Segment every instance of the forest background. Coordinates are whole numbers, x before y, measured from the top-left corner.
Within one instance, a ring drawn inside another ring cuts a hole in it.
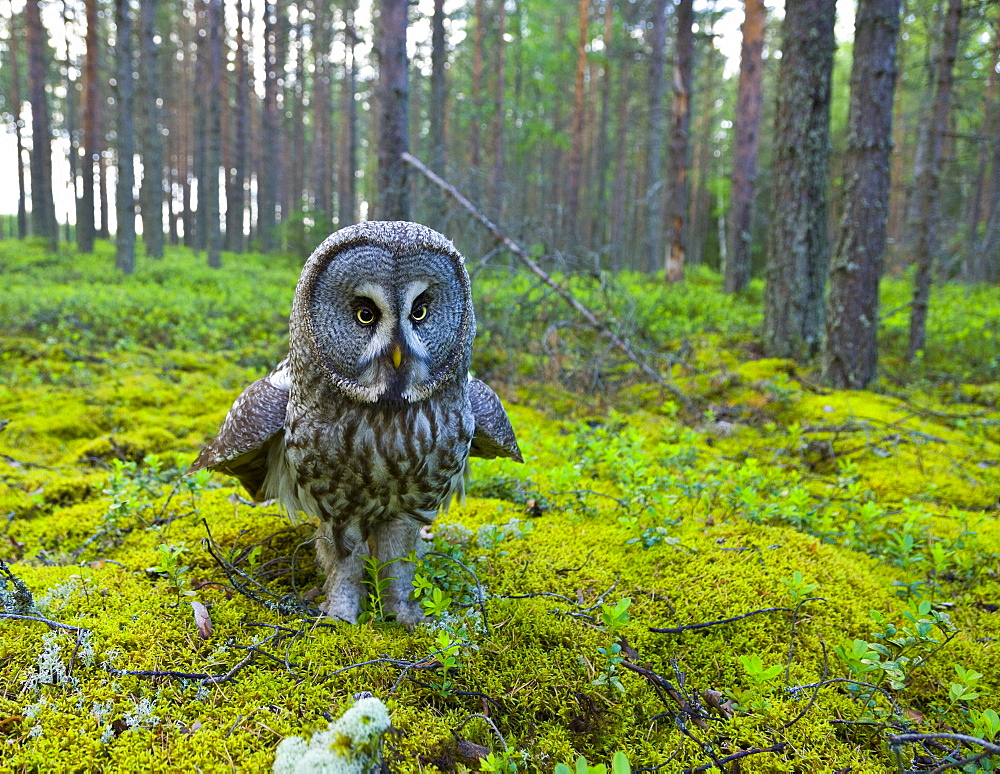
[[[857,0],[852,24],[837,25],[834,0],[770,4],[678,1],[400,0],[0,0],[0,114],[6,124],[9,214],[0,219],[0,769],[268,769],[280,743],[324,729],[365,690],[387,703],[394,729],[373,742],[392,771],[549,771],[580,756],[646,770],[996,770],[1000,760],[996,643],[1000,640],[1000,33],[1000,5],[972,0]],[[287,352],[287,313],[303,259],[332,230],[365,218],[411,218],[442,230],[468,259],[479,329],[472,368],[504,397],[527,462],[477,461],[466,500],[436,521],[418,592],[433,622],[410,633],[379,615],[377,575],[365,621],[356,628],[317,619],[309,524],[292,525],[273,506],[249,503],[230,480],[185,472],[238,393]],[[743,20],[740,59],[718,36]],[[371,740],[355,739],[344,754],[371,755]]]

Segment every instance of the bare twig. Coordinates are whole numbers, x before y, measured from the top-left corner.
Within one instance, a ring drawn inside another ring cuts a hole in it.
[[[492,719],[485,715],[480,713],[474,713],[465,718],[459,726],[453,732],[456,736],[472,719],[481,719],[488,725],[501,742],[505,751],[509,748],[504,737],[495,724]]]
[[[486,606],[486,593],[476,573],[464,563],[454,557],[442,552],[429,552],[425,555],[439,557],[454,562],[471,577],[475,583],[477,591],[477,599],[480,608],[487,637],[491,637],[491,630],[488,618]]]
[[[621,338],[600,321],[597,317],[545,271],[515,242],[507,236],[452,185],[437,175],[419,160],[408,153],[402,153],[401,158],[416,169],[451,197],[468,212],[548,286],[552,288],[562,299],[584,318],[589,325],[606,337],[648,376],[671,393],[687,407],[691,407],[691,400],[675,386],[669,383],[657,372],[635,353],[629,343]]]
[[[894,746],[907,743],[914,743],[932,740],[943,740],[956,741],[979,746],[991,754],[1000,756],[1000,746],[981,738],[963,734],[937,732],[933,733],[909,733],[887,737],[889,744]]]
[[[724,764],[754,755],[765,753],[775,753],[784,750],[788,744],[784,742],[780,742],[768,748],[753,748],[729,755],[716,761],[693,768],[684,769],[684,774],[695,774],[699,772],[707,771],[720,764]]]
[[[22,615],[9,613],[0,613],[0,619],[8,619],[30,621],[38,622],[46,624],[52,629],[62,629],[78,633],[85,630],[80,627],[76,627],[68,624],[61,623],[41,616]]]
[[[731,623],[752,616],[764,613],[775,612],[793,612],[793,608],[781,607],[773,607],[753,611],[737,616],[730,618],[678,627],[666,628],[658,628],[650,627],[649,631],[655,633],[669,633],[674,634],[692,630],[696,630],[713,626]]]

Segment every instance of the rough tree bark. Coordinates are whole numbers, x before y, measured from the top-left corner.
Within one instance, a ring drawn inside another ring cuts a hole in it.
[[[344,7],[346,59],[345,64],[345,75],[342,85],[342,125],[343,137],[342,142],[343,152],[339,169],[338,220],[341,227],[354,223],[356,219],[356,198],[357,139],[356,76],[355,50],[358,43],[358,39],[354,24],[355,0],[348,0]]]
[[[205,106],[207,130],[206,145],[206,176],[204,189],[205,201],[206,242],[208,265],[213,268],[220,268],[221,261],[220,182],[219,178],[221,159],[221,117],[222,39],[223,15],[222,0],[209,0],[208,13],[209,98]]]
[[[751,271],[751,244],[753,213],[753,202],[755,194],[761,118],[763,65],[762,58],[766,12],[763,0],[744,0],[745,19],[742,28],[741,60],[734,131],[734,152],[729,211],[729,254],[725,266],[725,293],[741,292],[749,283]]]
[[[51,249],[56,250],[58,241],[58,227],[56,221],[52,187],[51,134],[49,106],[46,91],[46,43],[48,37],[40,16],[39,0],[27,0],[25,7],[25,16],[29,61],[29,93],[32,115],[32,147],[30,167],[31,175],[31,198],[32,202],[31,219],[33,234],[48,238]]]
[[[472,80],[472,119],[470,125],[470,189],[473,201],[479,202],[479,184],[481,156],[480,123],[482,119],[483,101],[483,85],[484,32],[485,20],[484,0],[475,0],[474,6],[475,28],[473,47]]]
[[[665,84],[663,71],[666,34],[666,0],[654,0],[652,8],[652,33],[649,76],[648,119],[645,181],[646,187],[644,199],[646,214],[646,271],[651,274],[658,272],[662,258],[662,207],[661,176],[663,133],[663,104]]]
[[[563,232],[568,243],[574,246],[580,243],[577,233],[577,218],[582,180],[584,119],[584,83],[587,60],[586,46],[588,42],[589,0],[578,0],[578,32],[572,128],[572,141],[567,184],[567,202]]]
[[[496,217],[502,221],[506,208],[505,182],[506,126],[506,43],[505,39],[507,20],[505,0],[500,0],[497,4],[497,35],[495,71],[493,149],[494,162],[491,184],[491,196]]]
[[[313,75],[314,145],[310,162],[314,175],[313,185],[314,193],[314,226],[321,239],[332,230],[333,176],[332,147],[332,83],[330,59],[331,55],[332,35],[329,0],[316,0],[313,4],[314,11],[313,34],[313,52],[314,71]]]
[[[943,141],[950,108],[954,65],[956,57],[962,11],[962,0],[949,0],[936,72],[936,83],[930,121],[927,159],[916,188],[920,201],[914,260],[917,266],[911,310],[907,360],[911,361],[926,345],[926,321],[932,277],[933,262],[937,248],[936,222],[938,217],[938,195],[940,186]]]
[[[609,145],[609,132],[612,97],[612,73],[614,14],[614,2],[606,2],[604,7],[603,32],[604,55],[601,88],[601,109],[598,132],[596,158],[597,164],[596,229],[595,233],[599,244],[603,244],[608,238],[607,228],[608,218],[607,186],[611,157]]]
[[[230,251],[241,253],[244,249],[245,237],[244,223],[246,204],[246,184],[249,155],[249,118],[248,114],[249,94],[252,87],[252,73],[249,65],[247,33],[244,28],[249,28],[249,17],[244,9],[242,0],[237,0],[236,47],[233,98],[233,117],[234,125],[232,163],[226,174],[227,186],[227,203],[225,236],[226,248]]]
[[[380,0],[377,30],[379,72],[376,87],[376,98],[378,113],[378,218],[388,220],[409,220],[408,167],[401,157],[408,149],[408,67],[406,45],[408,0]]]
[[[25,179],[24,162],[23,123],[21,117],[23,105],[20,88],[18,37],[20,33],[15,27],[16,16],[12,12],[9,44],[10,48],[10,63],[11,93],[16,141],[16,162],[18,178],[18,196],[17,231],[19,239],[25,239],[28,233],[26,183]]]
[[[143,165],[143,177],[140,192],[140,204],[143,228],[143,241],[147,255],[155,259],[162,258],[164,245],[163,214],[163,164],[164,152],[161,125],[161,110],[157,103],[159,95],[160,79],[159,47],[155,41],[156,29],[156,15],[159,4],[158,0],[140,0],[140,16],[141,30],[140,59],[142,67],[142,78],[140,82],[142,128],[141,146]]]
[[[444,0],[434,0],[434,9],[432,19],[432,49],[431,56],[432,64],[429,118],[430,126],[430,155],[433,169],[440,174],[445,174],[446,155],[446,72],[447,56],[445,26]],[[446,211],[445,194],[436,188],[433,195],[433,215],[435,227],[443,228]]]
[[[831,264],[823,358],[823,379],[836,388],[862,389],[873,379],[876,374],[879,291],[885,249],[890,185],[890,157],[892,146],[893,97],[896,81],[896,51],[900,22],[900,0],[859,0],[856,12],[849,120],[844,176],[843,211],[837,245]]]
[[[828,268],[827,201],[830,144],[829,135],[830,84],[834,49],[835,0],[803,0],[788,4],[781,31],[782,54],[778,78],[773,170],[773,189],[767,254],[764,317],[764,348],[769,356],[805,359],[818,352],[823,326],[823,292]]]
[[[126,274],[131,274],[135,267],[135,201],[134,197],[135,175],[134,165],[135,139],[133,112],[134,72],[132,33],[132,20],[130,0],[115,0],[116,37],[115,50],[116,55],[117,139],[118,173],[115,197],[117,220],[116,243],[116,268]]]
[[[693,77],[693,24],[694,20],[693,0],[678,0],[676,35],[674,53],[672,124],[669,158],[668,183],[670,187],[668,227],[668,250],[665,263],[665,278],[667,282],[677,282],[683,279],[685,260],[685,241],[684,224],[688,195],[690,105]]]
[[[74,69],[70,48],[71,33],[70,8],[67,0],[63,0],[62,4],[65,40],[65,54],[64,58],[66,95],[65,100],[65,125],[69,141],[68,158],[70,175],[69,186],[73,201],[72,205],[76,221],[79,222],[80,204],[77,185],[78,175],[79,145],[80,137],[76,127],[77,114],[76,99],[76,87],[72,75]],[[67,216],[66,225],[66,240],[70,242],[70,220]]]
[[[261,139],[262,146],[270,152],[265,153],[258,175],[259,194],[258,217],[258,228],[261,250],[266,253],[274,252],[276,243],[276,213],[278,190],[281,177],[281,166],[282,152],[278,127],[278,96],[281,84],[280,73],[284,63],[278,61],[278,16],[283,13],[283,0],[269,0],[265,3],[264,16],[265,29],[264,46],[265,77]]]

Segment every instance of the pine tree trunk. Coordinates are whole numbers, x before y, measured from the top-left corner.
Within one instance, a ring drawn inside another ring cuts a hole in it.
[[[577,216],[579,207],[582,178],[584,125],[584,83],[587,60],[586,46],[589,42],[588,34],[589,20],[589,0],[578,0],[578,34],[576,52],[575,83],[572,125],[572,141],[568,172],[566,213],[563,231],[569,247],[579,246],[580,240],[577,231]]]
[[[332,158],[332,131],[330,53],[332,42],[329,0],[314,0],[313,41],[313,96],[314,116],[313,121],[314,145],[311,163],[313,169],[314,209],[313,220],[320,239],[332,231],[332,205],[333,201],[332,186],[333,169]]]
[[[140,84],[143,129],[141,143],[143,163],[143,177],[140,192],[140,203],[143,227],[143,242],[148,256],[157,259],[162,258],[164,245],[163,214],[163,136],[161,126],[161,111],[157,103],[161,81],[160,75],[159,48],[155,41],[158,0],[141,0],[141,53],[142,77]]]
[[[209,36],[199,34],[203,30],[208,30],[211,25],[211,18],[210,0],[194,0],[197,23],[195,70],[193,122],[194,141],[193,164],[193,176],[197,181],[196,207],[193,220],[193,230],[191,246],[198,251],[207,250],[208,220],[207,204],[208,200],[208,164],[207,151],[210,111],[207,103],[212,97],[209,86],[211,79],[210,49]]]
[[[432,18],[432,63],[430,106],[429,113],[431,166],[440,175],[446,175],[446,113],[447,109],[446,74],[447,52],[446,46],[444,0],[434,0],[434,10]],[[443,228],[447,206],[444,193],[436,189],[432,194],[433,223],[436,228]]]
[[[26,186],[24,166],[24,148],[21,117],[23,106],[20,87],[19,56],[18,43],[20,31],[15,28],[15,23],[17,16],[12,14],[9,43],[10,57],[11,98],[13,105],[13,119],[16,142],[16,163],[18,179],[18,196],[17,227],[18,239],[24,239],[28,236],[27,201]]]
[[[264,12],[265,32],[264,45],[265,79],[261,139],[262,147],[270,152],[264,153],[258,176],[259,195],[258,216],[258,228],[261,250],[266,253],[275,251],[277,222],[276,211],[281,174],[282,152],[278,127],[278,95],[283,61],[278,60],[279,17],[284,13],[282,0],[266,0]]]
[[[766,12],[763,0],[744,0],[745,19],[742,28],[741,61],[734,132],[734,156],[729,211],[729,259],[725,265],[725,292],[730,293],[741,292],[749,284],[751,269],[751,242],[761,118],[763,65],[762,58]]]
[[[208,31],[209,81],[208,98],[205,107],[207,129],[206,146],[206,178],[205,185],[206,241],[208,265],[213,268],[219,268],[221,264],[220,173],[221,157],[222,43],[223,13],[222,0],[208,0]]]
[[[646,271],[652,275],[658,271],[662,260],[662,207],[661,176],[663,133],[663,105],[665,85],[664,66],[666,31],[666,0],[653,0],[652,40],[650,58],[647,149],[645,182],[647,186],[644,197],[646,216]]]
[[[494,161],[491,185],[495,217],[502,222],[506,212],[505,169],[506,139],[506,45],[505,37],[507,23],[506,6],[504,0],[497,3],[496,79],[494,97]]]
[[[856,11],[848,134],[844,174],[843,211],[837,245],[831,264],[823,358],[823,379],[836,388],[862,389],[874,378],[878,359],[877,342],[879,307],[879,286],[882,273],[890,190],[890,157],[892,145],[893,98],[896,81],[896,51],[900,22],[900,0],[859,0]]]
[[[230,251],[240,253],[244,252],[245,238],[246,182],[248,165],[249,117],[248,112],[249,92],[252,87],[252,76],[249,64],[247,35],[244,28],[249,26],[249,16],[244,10],[242,0],[237,0],[236,50],[234,80],[234,134],[232,162],[227,172],[226,248]]]
[[[826,190],[828,185],[830,84],[835,42],[834,36],[835,0],[803,0],[788,4],[781,31],[782,51],[778,80],[773,169],[773,188],[766,265],[764,324],[764,349],[769,356],[805,359],[818,352],[823,328],[823,292],[829,261]]]
[[[45,63],[47,34],[40,16],[39,0],[26,0],[25,15],[29,60],[29,88],[32,116],[31,189],[32,206],[31,215],[32,228],[34,235],[47,237],[52,251],[58,247],[58,228],[55,217],[52,183],[50,114],[46,90],[46,72]]]
[[[408,151],[408,67],[406,47],[408,0],[381,0],[377,31],[379,72],[376,87],[376,100],[378,112],[378,217],[387,220],[409,220],[408,169],[400,154]]]
[[[135,267],[135,201],[134,197],[135,177],[134,165],[135,139],[133,114],[134,70],[130,0],[115,0],[116,39],[115,50],[116,56],[117,147],[118,157],[116,195],[117,230],[116,237],[116,267],[125,274],[131,274]]]
[[[473,203],[480,204],[480,176],[481,154],[480,126],[483,110],[483,72],[485,15],[484,0],[475,0],[474,7],[475,30],[474,35],[472,73],[472,118],[470,124],[470,180],[469,187]]]
[[[76,128],[77,113],[76,100],[76,88],[72,75],[74,69],[70,49],[71,30],[69,5],[67,0],[62,1],[65,41],[65,86],[66,90],[65,105],[65,125],[69,141],[68,158],[70,176],[69,187],[72,198],[73,213],[78,224],[80,217],[80,201],[77,188],[79,151],[79,134]],[[71,241],[70,226],[70,219],[67,212],[66,227],[66,242]]]
[[[356,209],[357,205],[356,180],[357,160],[357,112],[355,96],[356,90],[356,71],[355,50],[358,42],[357,33],[354,26],[354,0],[348,0],[344,7],[345,29],[345,44],[348,56],[345,62],[345,71],[342,87],[342,97],[343,155],[339,166],[338,225],[342,227],[355,223],[357,219]]]
[[[305,224],[302,215],[306,208],[304,193],[306,188],[305,162],[308,152],[305,128],[306,73],[304,30],[304,0],[298,0],[296,7],[295,35],[294,40],[295,72],[292,88],[286,98],[286,105],[294,105],[295,109],[291,111],[286,110],[286,123],[291,137],[289,147],[291,160],[290,171],[286,193],[287,211],[291,219],[285,233],[291,231],[290,237],[293,244],[300,249],[305,246]]]
[[[915,262],[917,266],[911,310],[907,360],[911,362],[926,345],[926,322],[932,277],[933,262],[937,248],[936,222],[938,217],[938,197],[941,176],[943,140],[947,127],[950,108],[954,65],[956,57],[962,11],[962,0],[949,0],[936,72],[936,85],[928,130],[929,134],[927,159],[915,189],[920,199],[919,216],[916,229]]]
[[[688,198],[689,144],[694,49],[693,26],[694,21],[693,0],[678,0],[673,82],[672,125],[668,176],[670,211],[668,223],[669,245],[665,265],[665,278],[667,282],[677,282],[683,279],[685,260],[685,233],[684,224]]]
[[[608,238],[608,214],[607,187],[611,158],[609,143],[609,133],[612,98],[612,73],[614,14],[614,4],[606,1],[604,11],[603,43],[604,49],[603,70],[601,84],[601,109],[597,139],[596,162],[597,191],[596,198],[596,236],[598,244],[604,244]]]

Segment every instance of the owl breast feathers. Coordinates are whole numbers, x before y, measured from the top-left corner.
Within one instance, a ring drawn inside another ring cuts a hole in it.
[[[409,222],[368,222],[337,231],[321,244],[305,264],[296,289],[290,321],[289,355],[267,376],[251,384],[234,402],[216,438],[204,448],[190,470],[213,469],[236,477],[255,499],[278,498],[290,513],[301,512],[320,519],[316,539],[318,561],[326,574],[322,610],[329,616],[356,623],[364,594],[362,558],[374,555],[389,580],[382,604],[402,623],[412,625],[424,617],[412,598],[413,565],[404,559],[419,546],[419,533],[454,496],[462,494],[468,457],[522,459],[511,424],[498,397],[485,383],[468,375],[475,325],[469,278],[462,257],[447,238],[428,228]]]

